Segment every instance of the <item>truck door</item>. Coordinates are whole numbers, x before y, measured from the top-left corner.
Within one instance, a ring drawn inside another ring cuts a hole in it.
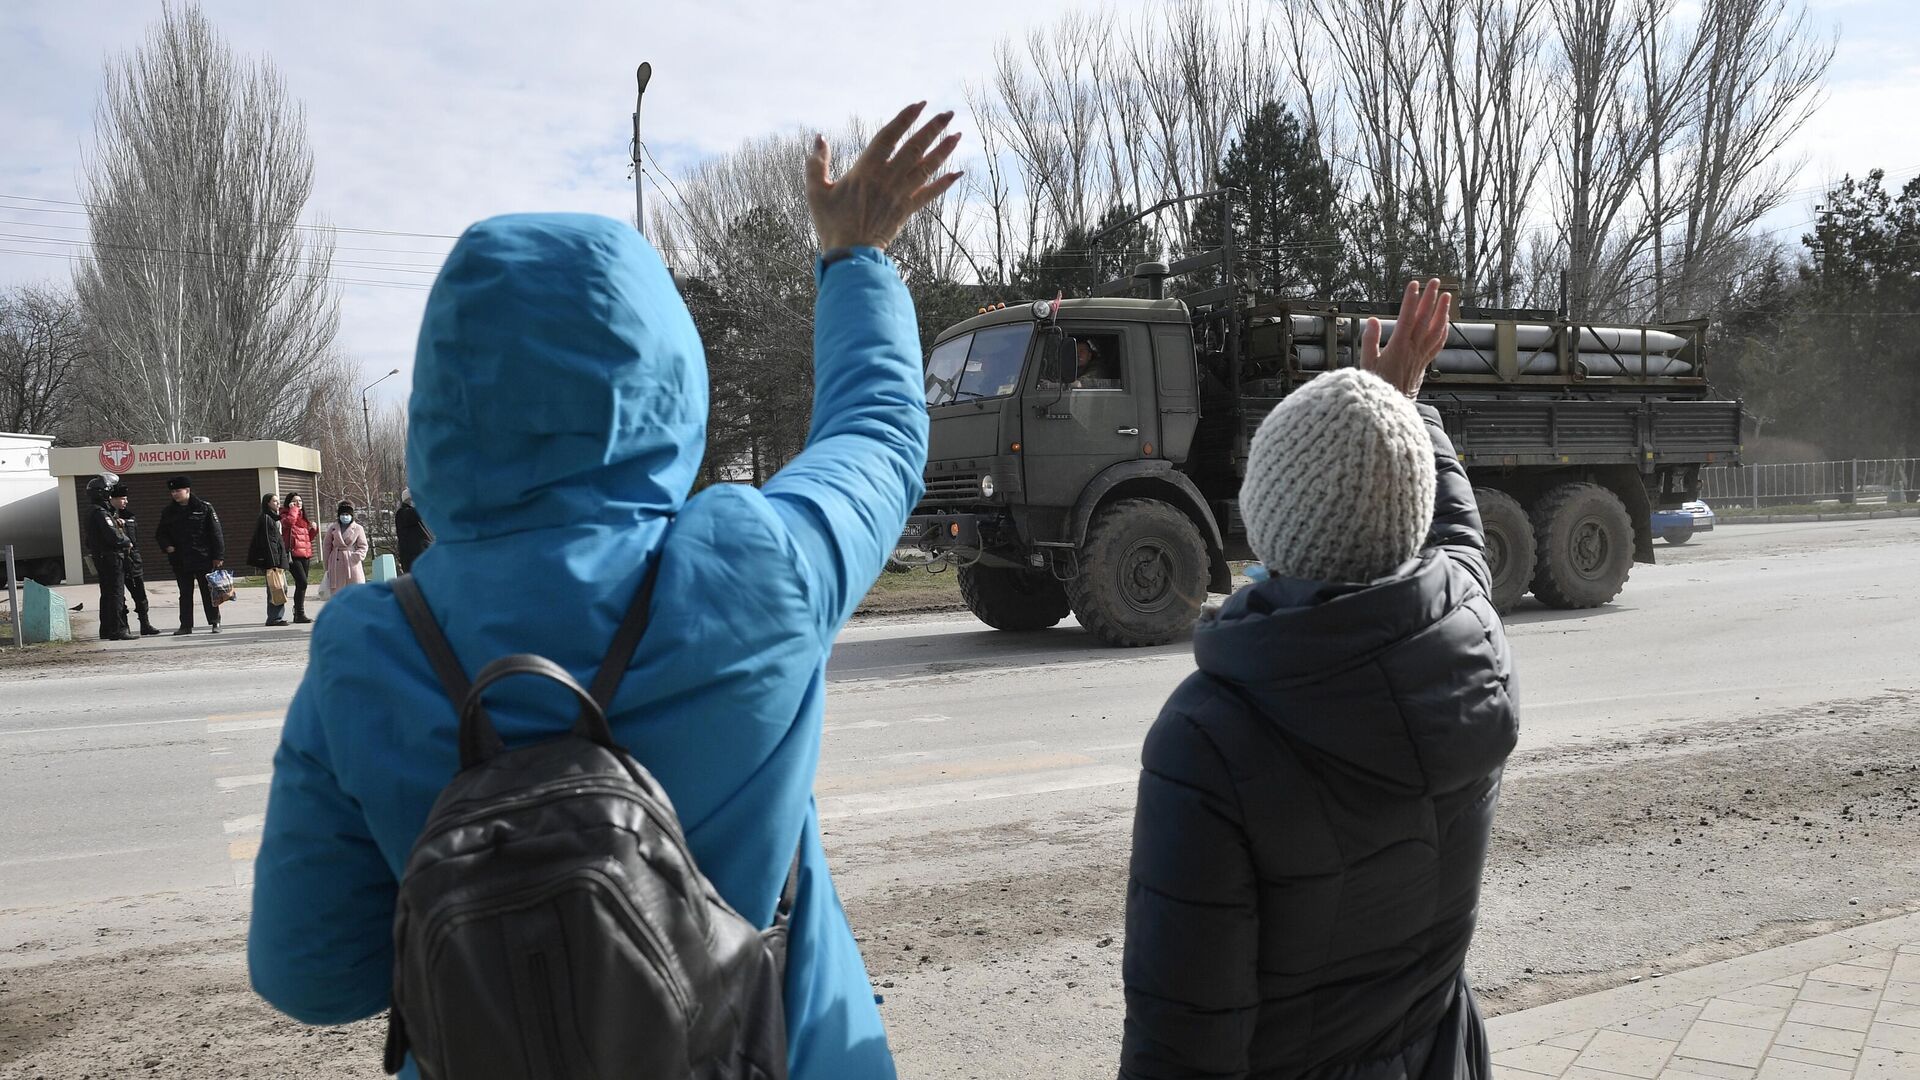
[[[1152,355],[1145,325],[1117,322],[1063,322],[1063,331],[1089,354],[1080,378],[1064,388],[1050,378],[1044,362],[1035,364],[1029,378],[1022,455],[1027,502],[1034,506],[1072,507],[1092,477],[1115,463],[1159,454],[1159,437]]]

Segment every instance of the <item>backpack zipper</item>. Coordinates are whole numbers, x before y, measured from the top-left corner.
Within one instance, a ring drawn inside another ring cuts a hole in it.
[[[640,806],[648,818],[668,836],[690,865],[695,865],[678,824],[660,811],[644,793],[636,793],[632,784],[608,780],[590,781],[569,780],[544,784],[507,800],[481,804],[444,822],[431,831],[423,833],[415,842],[414,851],[418,850],[430,841],[474,822],[541,805],[563,798],[596,794],[619,796]]]

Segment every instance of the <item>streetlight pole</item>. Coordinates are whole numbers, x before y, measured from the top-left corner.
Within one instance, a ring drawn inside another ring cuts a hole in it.
[[[632,117],[632,133],[631,158],[635,171],[636,197],[636,224],[641,236],[645,236],[646,226],[644,214],[644,172],[643,149],[641,138],[641,103],[651,77],[652,71],[650,63],[642,62],[638,67],[636,74],[637,87],[635,108]]]
[[[400,374],[397,367],[362,389],[361,393],[363,405],[363,423],[365,434],[368,468],[372,469],[374,461],[371,438],[370,417],[370,408],[367,396],[370,390],[394,375]]]

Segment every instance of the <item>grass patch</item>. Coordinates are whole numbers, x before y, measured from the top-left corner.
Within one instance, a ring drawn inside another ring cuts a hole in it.
[[[882,573],[856,611],[861,614],[884,614],[960,610],[964,609],[954,571],[950,568],[938,574],[930,574],[925,569],[915,568],[905,573]]]

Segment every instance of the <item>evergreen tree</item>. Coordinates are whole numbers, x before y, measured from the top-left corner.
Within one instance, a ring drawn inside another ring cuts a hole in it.
[[[1101,239],[1096,254],[1091,240],[1138,212],[1131,204],[1121,203],[1110,207],[1091,228],[1078,226],[1068,228],[1059,242],[1044,249],[1036,256],[1022,260],[1014,275],[1014,287],[1021,295],[1031,298],[1051,298],[1060,293],[1070,297],[1087,295],[1091,286],[1131,274],[1138,264],[1159,258],[1159,245],[1148,221],[1135,222]]]
[[[1344,253],[1349,245],[1340,210],[1338,185],[1313,133],[1288,108],[1270,100],[1245,122],[1239,139],[1229,148],[1216,173],[1217,186],[1235,189],[1231,221],[1239,259],[1258,286],[1297,296],[1330,297],[1340,294],[1350,277]],[[1195,216],[1195,242],[1208,249],[1221,243],[1221,227],[1216,208],[1209,207]]]

